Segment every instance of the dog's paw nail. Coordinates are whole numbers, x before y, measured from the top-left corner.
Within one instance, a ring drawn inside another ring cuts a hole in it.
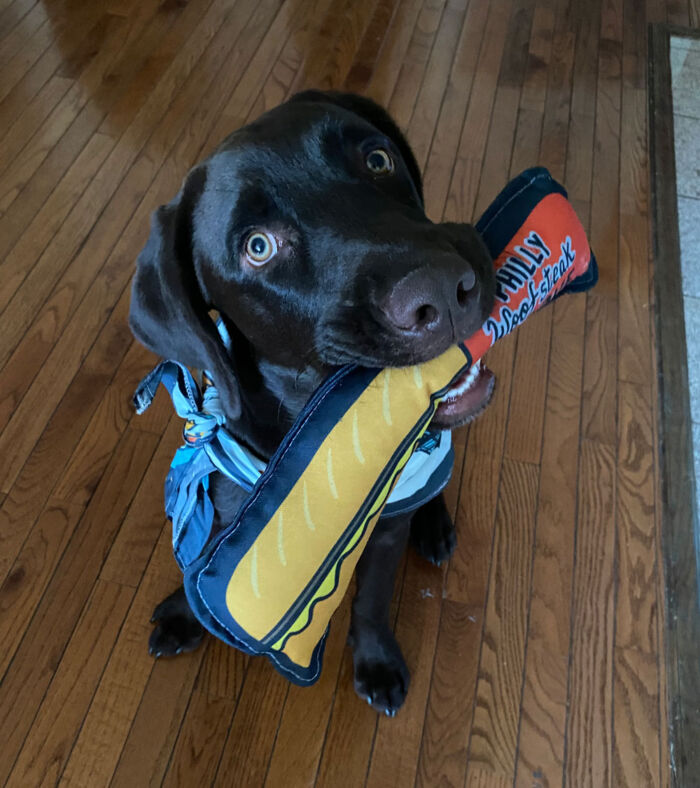
[[[372,704],[372,697],[369,695],[367,695],[365,699],[366,699],[367,704],[371,706]]]
[[[391,717],[393,716],[393,712],[391,710],[387,709],[385,709],[385,714],[387,717]]]

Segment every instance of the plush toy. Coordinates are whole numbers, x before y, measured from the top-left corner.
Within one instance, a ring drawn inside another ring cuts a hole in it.
[[[495,306],[480,331],[431,362],[408,368],[370,369],[348,366],[338,369],[311,397],[267,467],[244,452],[225,430],[213,385],[201,392],[187,369],[173,361],[162,362],[141,384],[135,398],[139,413],[149,404],[160,381],[167,386],[179,414],[186,417],[185,444],[177,453],[166,483],[166,509],[173,522],[173,549],[183,572],[187,599],[196,616],[215,636],[251,654],[266,654],[281,673],[298,684],[311,684],[318,678],[329,620],[343,596],[357,562],[400,474],[424,437],[436,408],[462,376],[467,384],[473,366],[494,342],[505,336],[537,310],[561,294],[586,290],[597,282],[597,267],[582,227],[561,186],[541,167],[524,172],[506,187],[476,225],[494,259],[497,283]],[[251,492],[232,524],[211,538],[213,509],[207,493],[209,474],[216,469],[225,471]]]

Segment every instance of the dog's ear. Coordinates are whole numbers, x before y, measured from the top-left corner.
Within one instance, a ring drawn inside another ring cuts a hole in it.
[[[231,358],[219,335],[195,271],[193,247],[193,213],[206,179],[206,170],[200,168],[192,171],[179,194],[173,201],[157,209],[152,216],[150,236],[137,261],[137,268],[132,285],[129,325],[136,338],[157,355],[178,361],[190,367],[209,370],[220,392],[227,417],[237,419],[241,411],[240,396]]]
[[[385,109],[371,99],[356,94],[333,91],[308,90],[295,94],[289,101],[312,101],[330,103],[352,112],[370,123],[395,144],[401,154],[422,203],[423,199],[422,180],[420,170],[414,155],[404,135]]]

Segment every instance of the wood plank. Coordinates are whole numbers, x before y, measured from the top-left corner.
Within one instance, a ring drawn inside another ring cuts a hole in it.
[[[647,385],[652,376],[651,331],[650,277],[648,239],[648,218],[643,214],[638,213],[630,215],[621,215],[620,222],[619,307],[619,324],[617,346],[619,380]]]
[[[131,74],[143,61],[147,51],[131,51],[130,68],[124,68],[117,58],[122,49],[121,33],[128,32],[119,16],[108,14],[97,20],[99,32],[89,31],[78,40],[78,47],[86,40],[91,44],[83,58],[73,59],[75,46],[66,41],[60,41],[62,57],[54,79],[70,77],[70,87],[45,124],[25,125],[25,136],[19,138],[15,158],[6,160],[10,166],[0,177],[0,206],[5,211],[14,202],[23,186],[40,166],[63,133],[81,117],[84,122],[87,117],[95,130],[106,116],[110,101],[114,101],[115,85],[107,77],[111,69],[119,69],[127,85]],[[178,15],[183,14],[183,7],[176,5],[170,13],[163,11],[168,6],[162,6],[157,19],[162,41],[167,41],[169,30]],[[157,47],[155,24],[150,31],[150,49]],[[164,68],[176,53],[170,49],[170,56],[159,65]],[[132,114],[138,107],[140,102],[132,102]],[[145,9],[153,8],[152,3],[145,3]],[[76,18],[76,26],[86,20]],[[9,134],[3,142],[12,142]],[[111,46],[101,46],[107,42]]]
[[[655,490],[652,415],[649,387],[619,382],[619,398],[617,514],[618,523],[616,624],[615,629],[615,714],[613,722],[613,785],[656,785],[660,784],[659,731],[665,721],[660,720],[659,693],[660,686],[658,634],[656,521],[654,508]]]
[[[21,713],[0,719],[0,729],[4,745],[0,754],[0,778],[6,779],[47,687],[56,670],[63,652],[96,579],[103,556],[121,521],[155,447],[155,435],[127,433],[116,451],[99,487],[84,514],[80,527],[62,557],[0,687],[0,705],[5,708],[21,709]]]
[[[94,412],[99,407],[105,392],[109,388],[111,368],[126,350],[130,339],[127,335],[126,314],[128,307],[128,292],[111,315],[106,329],[98,338],[69,387],[13,486],[0,515],[0,535],[4,548],[0,569],[0,576],[5,577],[9,564],[15,557],[56,483],[66,471],[71,456]],[[149,361],[141,369],[145,373],[150,365]],[[98,476],[92,478],[92,483],[97,482]],[[117,375],[123,370],[119,365]],[[113,388],[122,388],[120,383]]]
[[[500,65],[504,50],[509,17],[512,3],[508,1],[492,4],[477,67],[477,77],[473,85],[466,116],[463,126],[449,190],[447,195],[444,216],[447,221],[470,221],[475,214],[474,206],[480,181],[481,166],[484,155]]]
[[[584,379],[584,396],[582,406],[582,434],[599,442],[611,443],[616,433],[617,325],[619,223],[620,99],[621,49],[619,41],[601,40],[595,132],[595,155],[593,165],[593,188],[591,198],[591,218],[590,241],[599,262],[600,278],[594,294],[589,297],[587,315],[587,334]]]
[[[271,788],[284,784],[293,774],[293,780],[296,785],[314,785],[332,708],[341,662],[345,649],[350,618],[351,595],[347,593],[340,606],[333,616],[324,654],[322,673],[317,684],[310,688],[290,686],[264,783]]]
[[[235,698],[221,697],[211,697],[206,693],[196,689],[192,695],[184,722],[176,743],[168,769],[163,782],[164,787],[172,788],[186,785],[194,774],[201,784],[212,784],[219,761],[221,748],[220,742],[230,723],[236,703]]]
[[[305,53],[317,32],[316,27],[325,16],[329,4],[328,0],[318,0],[311,6],[296,2],[284,4],[270,26],[249,64],[221,112],[219,120],[210,131],[202,150],[206,156],[217,147],[225,137],[248,120],[252,120],[254,113],[262,112],[283,100],[287,95],[298,70],[304,61]],[[292,31],[281,47],[279,40]]]
[[[568,785],[612,785],[612,706],[613,684],[615,511],[615,452],[608,445],[585,439],[581,443],[578,498],[578,523],[573,585],[572,636],[568,696],[569,704],[566,731],[565,778]]]
[[[41,512],[62,469],[68,461],[72,450],[89,418],[90,399],[95,391],[107,386],[109,379],[106,375],[88,373],[76,376],[15,483],[7,495],[0,510],[0,577],[4,580]],[[97,406],[98,394],[91,404]],[[66,443],[60,442],[60,438],[66,436]]]
[[[516,771],[516,785],[527,785],[536,777],[543,787],[562,784],[563,779],[564,748],[567,702],[572,581],[576,524],[578,453],[571,448],[578,446],[583,356],[583,335],[561,331],[555,320],[552,341],[536,522],[537,526],[527,638],[527,650]]]
[[[36,3],[0,41],[0,68],[8,63],[12,58],[32,37],[37,31],[48,24],[46,11],[41,3]]]
[[[298,77],[304,76],[302,81],[297,84],[307,87],[317,87],[321,89],[337,89],[343,85],[356,53],[372,15],[376,0],[356,0],[349,4],[347,11],[343,16],[341,23],[337,26],[339,34],[335,37],[333,45],[329,50],[330,57],[319,71],[311,71],[305,72],[305,67],[299,72]],[[320,43],[316,40],[316,47]]]
[[[36,0],[5,0],[0,17],[0,38],[4,38],[22,19],[31,9],[35,4]]]
[[[407,129],[409,125],[421,84],[427,73],[427,67],[441,24],[446,4],[445,0],[435,0],[424,4],[419,15],[408,46],[399,75],[390,99],[387,104],[388,110],[400,128]]]
[[[375,69],[376,61],[395,12],[399,5],[399,0],[379,0],[375,7],[372,17],[369,22],[352,64],[344,80],[344,89],[349,92],[364,93]]]
[[[146,97],[139,84],[138,76],[145,75],[146,79],[157,80],[183,43],[193,14],[202,11],[203,2],[193,2],[172,22],[171,15],[157,14],[154,1],[142,5],[129,24],[122,16],[112,15],[112,29],[99,54],[80,75],[81,84],[88,94],[88,100],[65,134],[28,181],[0,223],[3,256],[19,238],[22,231],[34,220],[37,245],[43,237],[42,249],[55,233],[65,217],[81,195],[82,190],[68,199],[55,191],[65,188],[63,175],[87,139],[92,143],[94,138],[108,139],[111,143],[104,153],[104,159],[116,144],[118,135],[109,127],[104,132],[96,132],[102,121],[116,113],[116,107],[127,98],[131,118],[135,115]],[[5,112],[10,116],[16,112],[9,100],[0,104],[0,126]],[[3,307],[16,286],[7,281],[1,290]],[[39,257],[39,253],[25,260],[17,257],[19,271],[24,271]],[[39,208],[45,217],[39,222],[34,219]],[[6,264],[16,277],[15,265]],[[47,224],[54,229],[47,236]],[[42,205],[50,192],[49,204]],[[20,95],[17,100],[23,105],[24,97]],[[94,172],[89,172],[87,182],[92,179]],[[119,79],[113,78],[115,72],[119,74]]]
[[[189,104],[193,93],[202,98],[202,83],[195,80],[200,72],[195,68],[188,83],[188,89],[181,92],[168,111],[174,118],[183,115],[190,120],[184,129],[177,123],[173,132],[171,126],[162,126],[150,143],[166,142],[158,154],[153,149],[153,158],[141,156],[127,178],[119,187],[112,202],[117,217],[105,212],[68,270],[61,289],[44,305],[36,320],[51,320],[55,336],[67,325],[7,426],[3,435],[14,448],[5,468],[4,487],[10,484],[39,434],[47,412],[54,407],[69,379],[76,369],[92,338],[98,333],[114,302],[114,294],[124,292],[131,273],[131,263],[144,241],[141,215],[133,216],[134,202],[140,202],[140,190],[148,185],[170,147],[166,137],[174,137],[185,150],[176,150],[143,198],[143,203],[148,206],[164,202],[176,191],[181,175],[175,168],[179,152],[185,153],[186,161],[198,148],[199,137],[187,134],[189,124],[199,120],[191,118],[194,108]],[[218,71],[234,42],[224,25],[216,35],[217,48],[209,53]],[[259,5],[250,21],[259,36],[263,34],[265,22],[274,11],[275,2]],[[257,39],[251,30],[245,46],[235,51],[241,59],[250,54]],[[34,414],[32,429],[20,428],[27,408]],[[210,93],[206,110],[209,115],[215,114],[214,95]],[[90,281],[100,263],[109,253],[109,258],[97,277]],[[47,396],[45,386],[48,379],[52,380],[52,396]],[[204,70],[209,59],[206,54],[198,66]],[[9,318],[13,311],[9,306],[0,318]],[[223,93],[227,87],[218,82],[216,88]],[[32,354],[34,366],[43,360]],[[12,439],[16,429],[21,432],[21,438]],[[128,219],[130,223],[125,231],[122,222]]]
[[[569,320],[562,320],[562,310],[555,307],[547,316],[554,328],[549,358],[549,375],[544,412],[540,482],[531,603],[528,622],[527,645],[515,781],[515,785],[529,785],[533,779],[543,786],[560,784],[563,780],[569,656],[571,581],[576,523],[576,481],[578,469],[578,453],[570,449],[578,445],[583,355],[583,312],[576,321],[576,311],[568,310]],[[545,104],[540,157],[556,178],[564,180],[572,153],[568,146],[568,114],[573,93],[577,88],[577,74],[572,75],[574,37],[566,27],[566,7],[558,9],[552,46],[552,67]],[[532,443],[537,433],[533,431],[528,440]],[[592,134],[586,145],[592,150]]]
[[[501,488],[495,526],[491,579],[485,615],[467,774],[468,785],[472,769],[482,770],[512,782],[515,774],[515,760],[525,652],[527,612],[529,601],[538,477],[538,470],[535,466],[504,459],[501,474]]]
[[[510,146],[511,140],[515,139],[513,158],[510,162],[510,170],[513,175],[523,166],[531,165],[536,158],[541,120],[534,118],[535,134],[522,132],[533,127],[532,113],[524,106],[525,96],[529,94],[529,101],[543,103],[541,65],[540,55],[544,55],[544,62],[548,59],[548,40],[551,36],[552,16],[537,7],[534,16],[534,43],[524,51],[521,44],[521,52],[518,60],[510,63],[500,82],[492,122],[494,133],[490,136],[482,178],[477,204],[481,207],[492,196],[489,192],[492,183],[497,183],[498,176],[505,182],[509,162],[505,161],[505,173],[502,155],[497,157],[496,152]],[[478,551],[473,559],[472,571],[463,573],[473,579],[475,571],[479,574],[474,578],[473,589],[477,595],[468,598],[485,600],[487,579],[483,574],[484,561],[478,561]],[[480,450],[467,459],[467,469],[473,462],[483,469],[484,457],[493,457],[493,452],[482,446]],[[483,488],[483,480],[470,479],[464,486],[462,496],[468,500],[474,490]],[[521,94],[515,81],[515,75],[524,71],[525,77]],[[517,114],[512,111],[512,96],[516,99],[520,95],[521,111]],[[497,486],[499,473],[495,470],[489,483],[495,495],[498,488],[493,486],[494,480]],[[468,686],[472,683],[471,671],[458,674]],[[473,527],[470,523],[470,536],[467,549],[474,552]],[[512,362],[512,355],[505,357],[506,383],[508,387],[508,367]],[[503,419],[508,410],[507,391],[496,394],[505,398]],[[470,439],[478,439],[479,423],[472,428],[473,435]],[[489,354],[489,366],[493,367],[494,354],[498,359],[497,353]],[[474,780],[476,773],[470,764],[470,780]],[[459,764],[458,749],[451,757]],[[490,549],[490,542],[485,539],[483,549]],[[521,25],[527,26],[520,13],[518,20]],[[479,651],[472,646],[469,650],[474,652],[475,660]],[[466,729],[468,734],[472,724],[471,715]],[[426,738],[429,733],[429,717],[426,721]],[[503,174],[499,176],[490,174],[498,172],[499,167]],[[459,693],[459,688],[455,685],[452,692]],[[474,522],[475,517],[473,513],[468,521]],[[491,469],[498,468],[496,459]],[[465,776],[460,768],[461,779]],[[479,585],[483,590],[478,593]],[[488,478],[488,471],[483,475]],[[465,649],[470,647],[465,643]]]
[[[455,53],[464,24],[467,2],[463,0],[450,0],[446,4],[428,61],[424,77],[414,103],[407,129],[407,135],[421,170],[425,167],[432,141],[435,127],[435,118],[439,115],[448,82]],[[392,105],[396,100],[396,93],[392,100]]]
[[[22,786],[46,784],[56,784],[65,764],[107,660],[133,597],[133,590],[118,584],[98,581],[71,638],[27,737],[8,781],[7,786]]]
[[[660,785],[659,740],[659,678],[657,654],[649,654],[633,648],[616,647],[614,654],[615,677],[614,682],[614,717],[613,721],[614,737],[612,785],[621,787]]]
[[[154,606],[180,582],[180,572],[173,560],[169,534],[164,533],[156,548],[107,662],[76,742],[70,754],[61,780],[62,784],[91,786],[108,784],[112,776],[156,661],[149,655],[147,644],[152,626],[149,622]],[[173,668],[176,672],[187,670],[186,663],[198,661],[201,657],[196,652],[178,657],[180,665]]]
[[[47,81],[55,72],[60,62],[60,54],[56,49],[51,47],[49,43],[45,43],[44,36],[37,36],[30,42],[3,67],[4,82],[0,88],[0,111],[4,121],[14,116],[7,114],[8,103],[18,108],[24,105],[16,102],[19,95],[23,95],[26,103],[30,101]],[[7,125],[3,124],[3,128],[7,129]]]
[[[421,786],[448,785],[464,785],[467,766],[467,749],[476,688],[479,652],[473,645],[480,640],[483,623],[483,607],[469,606],[446,599],[442,604],[440,625],[428,705],[424,726],[416,783]]]
[[[163,530],[169,532],[170,526],[165,517],[163,499],[160,492],[175,451],[181,440],[182,422],[178,417],[174,417],[162,437],[147,469],[132,504],[106,557],[100,576],[105,579],[111,580],[135,587],[139,586],[144,571]]]
[[[593,0],[587,6],[577,3],[571,3],[570,30],[576,34],[576,43],[573,70],[574,79],[571,101],[570,120],[568,128],[569,140],[567,155],[566,186],[571,200],[590,203],[593,177],[593,146],[591,142],[595,134],[600,27],[600,14],[601,0]]]
[[[134,718],[110,784],[127,788],[140,785],[158,785],[162,782],[188,703],[204,654],[204,649],[200,648],[185,659],[157,659],[145,687],[138,709]]]
[[[0,287],[0,308],[5,308],[31,269],[32,262],[40,257],[43,250],[59,229],[72,207],[85,190],[90,181],[104,161],[114,144],[112,139],[104,135],[93,135],[58,184],[54,184],[54,190],[46,202],[32,218],[24,212],[31,199],[17,201],[7,213],[0,218],[0,226],[3,230],[2,249],[6,255],[0,269],[3,273],[3,281]],[[32,192],[31,183],[28,192]]]
[[[357,697],[353,683],[353,660],[348,646],[343,656],[336,689],[334,702],[315,783],[318,787],[331,788],[340,785],[356,788],[365,785],[378,719],[377,713]]]
[[[36,315],[48,294],[54,289],[78,250],[83,254],[89,251],[89,260],[79,257],[80,265],[90,271],[97,261],[103,261],[133,210],[133,194],[127,199],[128,187],[121,184],[125,174],[130,171],[147,141],[151,144],[146,149],[154,159],[143,175],[157,169],[168,150],[167,144],[158,157],[157,149],[166,142],[170,132],[167,122],[178,115],[182,103],[190,99],[189,92],[182,87],[187,84],[191,92],[194,81],[200,89],[199,71],[206,62],[199,60],[216,35],[225,12],[221,0],[211,6],[190,38],[187,54],[182,50],[166,70],[149,97],[104,163],[49,245],[41,251],[40,259],[26,261],[28,274],[0,317],[2,341],[0,364],[4,363]],[[112,207],[111,211],[103,212],[108,202]],[[193,111],[197,105],[190,101],[189,110]],[[174,96],[178,96],[178,101],[171,103]],[[92,240],[85,244],[86,237]]]
[[[290,686],[289,682],[276,672],[265,657],[254,657],[245,678],[245,684],[235,711],[214,780],[215,784],[226,784],[234,774],[241,785],[263,785],[277,733],[281,715]]]
[[[617,480],[617,574],[616,625],[615,644],[617,648],[633,649],[652,655],[658,654],[656,574],[654,459],[652,445],[652,413],[649,387],[619,382],[619,409]]]
[[[492,31],[486,25],[498,17],[494,14],[489,16],[490,2],[469,3],[454,58],[445,95],[435,127],[432,144],[424,173],[424,190],[426,210],[430,216],[442,217],[461,131],[474,82],[481,50],[481,44]]]
[[[0,184],[4,184],[4,173],[15,163],[15,158],[24,147],[40,125],[46,124],[47,120],[61,100],[74,85],[74,81],[65,77],[54,75],[46,83],[36,96],[24,106],[22,110],[4,130],[0,144]],[[0,197],[0,208],[4,214],[6,209]]]
[[[367,786],[401,786],[413,783],[416,777],[423,725],[427,703],[439,623],[439,612],[442,601],[443,572],[412,551],[408,555],[395,634],[411,674],[411,684],[405,703],[395,718],[379,717],[367,780]]]
[[[216,639],[211,638],[206,641],[203,662],[179,733],[172,752],[163,784],[169,786],[178,786],[189,780],[191,775],[195,773],[203,784],[210,784],[214,779],[221,756],[222,750],[250,662],[248,656]]]
[[[2,614],[0,621],[0,642],[4,643],[0,656],[0,676],[4,675],[20,643],[45,590],[83,512],[83,507],[55,500],[50,500],[28,537],[0,588],[0,607]]]
[[[321,786],[334,786],[342,783],[351,786],[364,786],[367,780],[368,768],[376,735],[379,717],[371,707],[360,700],[354,690],[352,651],[348,645],[343,654],[330,721],[327,730],[315,785]],[[397,570],[395,585],[396,591],[392,599],[389,620],[395,633],[408,557],[408,550]],[[354,596],[354,580],[347,591]]]
[[[401,0],[394,17],[391,31],[378,57],[376,66],[365,92],[367,96],[384,106],[388,105],[415,28],[418,16],[421,10],[421,0]]]
[[[70,461],[59,479],[54,491],[56,497],[74,503],[88,503],[112,453],[133,418],[134,427],[151,427],[147,431],[160,435],[173,418],[173,408],[167,396],[158,397],[158,406],[144,418],[145,424],[141,424],[141,419],[134,418],[133,394],[139,382],[154,366],[154,357],[134,342],[119,366],[113,382],[107,388],[84,433],[72,452]],[[176,448],[182,433],[175,428],[169,432],[171,452]],[[183,423],[179,419],[180,431]]]
[[[26,89],[27,83],[24,78],[32,72],[35,79],[39,74],[44,74],[44,80],[39,83],[39,88],[50,75],[71,77],[69,73],[61,73],[61,64],[64,58],[69,59],[75,47],[80,45],[88,28],[101,18],[104,22],[108,22],[104,1],[87,4],[73,4],[69,14],[61,15],[42,25],[31,38],[3,68],[3,72],[7,77],[0,88],[3,110],[7,109],[4,100],[10,96],[18,85],[23,82]],[[43,4],[46,11],[51,9],[50,4]],[[33,91],[26,97],[31,98],[37,91]]]
[[[689,0],[689,6],[690,26],[693,28],[700,28],[700,2],[697,0]]]

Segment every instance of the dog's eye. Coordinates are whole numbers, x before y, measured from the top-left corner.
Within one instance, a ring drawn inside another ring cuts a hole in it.
[[[249,235],[245,246],[245,250],[248,261],[252,264],[258,266],[262,265],[269,261],[277,252],[278,248],[276,240],[274,236],[265,232],[256,231]]]
[[[379,148],[371,151],[366,157],[365,161],[368,168],[372,173],[380,175],[393,172],[394,166],[393,158],[383,149]]]

